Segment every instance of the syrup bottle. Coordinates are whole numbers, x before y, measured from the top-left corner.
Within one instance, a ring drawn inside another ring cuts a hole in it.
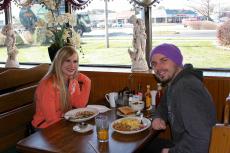
[[[159,105],[161,97],[162,97],[163,93],[161,83],[157,83],[157,91],[155,99],[156,98],[155,100],[156,104],[156,109],[158,105]]]
[[[152,98],[150,89],[150,85],[147,85],[147,90],[145,94],[145,106],[146,110],[151,110],[152,106],[151,104],[152,102]]]

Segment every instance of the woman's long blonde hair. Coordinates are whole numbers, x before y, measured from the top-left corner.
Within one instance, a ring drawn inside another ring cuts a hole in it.
[[[64,75],[61,68],[62,68],[62,65],[65,60],[74,54],[78,55],[74,47],[70,46],[64,46],[63,48],[59,49],[54,59],[46,76],[48,77],[52,77],[53,81],[54,88],[59,89],[60,93],[60,99],[61,109],[64,113],[65,112],[71,109],[71,105],[69,97],[68,87],[65,80]],[[77,74],[78,70],[77,70],[73,76],[73,79]],[[78,67],[76,68],[78,69]]]

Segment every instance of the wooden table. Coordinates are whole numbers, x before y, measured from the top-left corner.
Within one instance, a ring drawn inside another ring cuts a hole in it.
[[[17,146],[18,151],[26,153],[39,153],[43,152],[66,153],[121,153],[125,151],[125,153],[129,153],[138,152],[141,148],[150,138],[156,134],[150,128],[142,132],[135,134],[128,135],[120,134],[112,130],[111,125],[109,131],[109,141],[107,142],[100,143],[97,141],[96,128],[95,126],[93,130],[86,133],[78,133],[72,130],[73,126],[77,123],[70,122],[63,119],[55,124],[47,128],[37,132],[26,138],[18,142],[16,148]],[[110,123],[117,119],[116,111],[117,110],[113,109],[105,113],[109,117]],[[87,123],[95,125],[94,118]]]

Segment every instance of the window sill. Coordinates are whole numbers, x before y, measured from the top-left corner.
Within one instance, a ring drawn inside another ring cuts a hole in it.
[[[122,73],[139,73],[152,74],[152,72],[151,70],[143,72],[132,72],[131,69],[132,68],[125,67],[127,68],[119,67],[110,67],[106,66],[108,67],[97,66],[99,67],[95,66],[80,66],[79,69],[81,71],[88,71],[103,72],[107,72]],[[213,70],[213,69],[209,71],[209,70],[205,69],[207,70],[203,70],[203,75],[206,77],[225,77],[230,78],[230,73],[229,69],[228,71],[217,71]],[[37,65],[35,64],[31,65],[20,65],[20,68],[31,68]],[[3,68],[5,67],[5,64],[0,64],[0,67]]]
[[[114,68],[104,67],[106,68],[102,67],[80,67],[79,70],[82,71],[88,71],[103,72],[108,72],[123,73],[147,73],[152,74],[152,73],[151,69],[150,71],[140,72],[132,72],[130,68],[116,68],[112,67]],[[205,70],[204,72],[203,70],[203,75],[207,77],[229,77],[230,79],[230,70],[229,72],[227,71],[223,72],[217,71],[209,71]]]
[[[88,66],[90,67],[84,67],[86,66],[82,67],[80,65],[79,70],[82,71],[88,71],[103,72],[108,72],[121,73],[144,73],[148,74],[149,73],[150,75],[151,71],[146,71],[136,72],[132,72],[131,69],[132,68],[128,68],[114,67],[92,67]]]

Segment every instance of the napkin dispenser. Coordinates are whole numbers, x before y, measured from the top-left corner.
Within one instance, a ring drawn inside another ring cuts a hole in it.
[[[116,102],[117,105],[120,106],[128,106],[129,104],[129,97],[130,91],[128,87],[125,87],[123,90],[119,91],[118,98]]]

